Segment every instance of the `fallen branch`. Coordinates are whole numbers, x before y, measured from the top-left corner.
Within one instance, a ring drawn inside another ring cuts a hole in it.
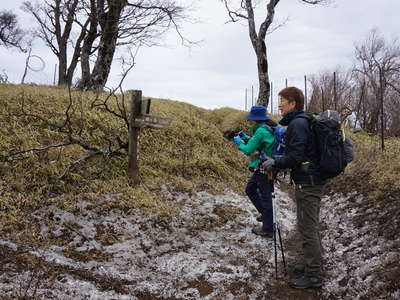
[[[98,152],[91,153],[91,154],[81,158],[71,163],[67,169],[62,173],[62,175],[58,177],[59,180],[63,179],[66,175],[66,174],[72,170],[79,164],[84,161],[89,160],[89,159],[102,154],[104,153],[100,151]]]
[[[0,161],[3,162],[7,162],[11,161],[18,160],[26,159],[28,157],[22,157],[12,158],[12,157],[27,153],[38,153],[46,151],[50,149],[62,147],[74,144],[74,143],[70,141],[65,143],[53,145],[48,146],[39,148],[33,148],[20,151],[16,152],[12,152],[11,154],[4,156],[0,156]]]

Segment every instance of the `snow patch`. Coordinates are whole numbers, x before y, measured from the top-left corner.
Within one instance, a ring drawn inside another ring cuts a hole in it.
[[[135,208],[127,211],[111,210],[106,215],[93,209],[89,202],[82,201],[78,203],[83,211],[75,214],[65,211],[54,206],[41,209],[34,214],[41,227],[41,234],[45,237],[59,237],[64,243],[51,245],[45,249],[28,249],[29,254],[36,256],[53,265],[67,268],[54,278],[41,278],[36,294],[46,298],[69,299],[138,299],[159,297],[181,299],[239,299],[242,295],[252,299],[275,296],[265,289],[266,285],[283,284],[275,281],[273,240],[252,235],[251,228],[259,225],[255,219],[257,213],[248,199],[230,191],[217,195],[201,192],[189,194],[170,191],[168,185],[162,185],[165,201],[173,201],[182,206],[180,214],[160,223],[156,217],[142,215]],[[348,197],[333,196],[323,198],[321,212],[323,244],[325,261],[326,280],[321,292],[321,298],[358,299],[371,297],[371,287],[381,288],[385,285],[377,276],[376,271],[382,263],[395,265],[400,259],[400,253],[393,250],[395,241],[387,241],[371,232],[367,225],[360,227],[355,225],[353,219],[363,214],[356,206],[361,200],[356,198],[352,207],[348,206]],[[296,219],[294,203],[287,193],[276,187],[277,215],[284,243],[295,229]],[[16,293],[33,275],[31,271],[19,272],[7,271],[0,275],[0,294],[10,297],[20,297]],[[16,244],[0,239],[0,246],[16,253],[22,250]],[[400,299],[400,290],[378,296],[373,295],[374,299]],[[221,217],[221,207],[234,208],[233,212]],[[112,196],[107,195],[100,201],[115,201]],[[279,269],[282,274],[282,260],[278,252]],[[292,254],[285,251],[287,261]],[[111,283],[121,287],[114,289]]]

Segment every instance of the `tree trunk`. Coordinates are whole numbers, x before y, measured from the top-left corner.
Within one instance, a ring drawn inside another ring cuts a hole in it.
[[[64,86],[68,84],[67,75],[67,52],[65,48],[61,45],[60,44],[59,51],[60,49],[58,56],[58,86]]]
[[[267,59],[265,42],[262,40],[257,40],[256,54],[257,58],[257,63],[259,83],[259,92],[258,96],[257,105],[268,107],[270,94],[270,84],[268,72],[268,63]]]
[[[87,33],[87,27],[89,23],[89,20],[87,20],[84,25],[76,42],[75,47],[71,61],[69,66],[67,70],[67,82],[68,86],[72,85],[73,76],[81,55],[82,46],[82,42],[83,42]]]
[[[97,32],[96,31],[93,35],[93,32],[89,31],[89,33],[83,44],[81,54],[80,61],[81,59],[81,79],[78,88],[83,90],[91,86],[91,78],[90,63],[89,61],[92,49],[92,46],[97,36]]]
[[[116,47],[118,35],[118,28],[120,16],[123,9],[126,4],[126,0],[119,0],[115,1],[110,1],[109,5],[109,9],[105,17],[106,17],[105,23],[102,29],[102,33],[99,45],[98,55],[92,72],[90,86],[89,84],[88,88],[93,90],[102,89],[105,85],[108,79]]]
[[[68,11],[64,17],[63,12],[64,7],[61,7],[61,1],[57,0],[54,7],[54,20],[51,21],[54,22],[55,32],[56,37],[59,50],[58,52],[59,68],[58,72],[59,76],[58,81],[58,85],[61,86],[66,85],[70,86],[72,79],[72,75],[68,74],[67,67],[68,69],[67,55],[68,43],[74,20],[76,13],[76,9],[78,4],[78,0],[73,0],[70,2],[66,3],[66,7],[65,7]],[[64,30],[62,32],[62,27],[60,23],[65,22]],[[74,66],[71,70],[73,75]]]
[[[271,0],[267,6],[267,10],[268,12],[266,18],[260,26],[258,34],[255,28],[255,19],[252,1],[250,0],[246,0],[247,17],[249,29],[249,36],[254,50],[256,54],[257,60],[257,64],[259,83],[259,93],[258,97],[257,104],[263,106],[268,107],[269,102],[270,90],[270,85],[268,71],[268,64],[265,40],[267,31],[271,24],[272,24],[275,12],[275,6],[278,4],[279,0]]]
[[[93,45],[94,42],[98,36],[97,27],[99,23],[98,22],[97,13],[91,13],[89,19],[90,17],[90,25],[89,30],[83,42],[80,59],[81,71],[81,79],[78,85],[79,89],[83,90],[90,86],[91,86],[91,77],[90,64],[89,60],[92,53]],[[96,11],[97,9],[95,0],[90,0],[90,7],[92,12]]]

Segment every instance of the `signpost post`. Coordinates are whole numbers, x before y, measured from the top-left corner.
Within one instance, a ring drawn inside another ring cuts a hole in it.
[[[131,99],[131,108],[129,132],[129,139],[128,162],[128,175],[131,186],[132,184],[134,186],[140,183],[139,176],[139,164],[138,160],[139,144],[139,139],[140,129],[145,128],[150,128],[161,129],[165,128],[169,126],[172,120],[168,118],[164,118],[150,115],[149,112],[150,111],[151,99],[142,99],[142,91],[138,90],[133,90]]]

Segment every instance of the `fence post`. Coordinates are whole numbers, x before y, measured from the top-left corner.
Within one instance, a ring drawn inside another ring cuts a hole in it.
[[[361,103],[364,103],[364,96],[365,86],[366,82],[365,84],[365,78],[364,80],[361,88],[361,92],[359,102],[357,108],[356,118],[354,127],[356,128],[357,124],[357,123],[359,120],[359,116],[361,108]],[[360,126],[361,128],[361,125]]]
[[[322,86],[321,89],[321,95],[322,107],[322,111],[325,111],[325,105],[324,94],[324,90]]]
[[[305,90],[304,97],[305,111],[307,111],[307,79],[305,74],[304,76],[304,92]]]
[[[245,111],[247,111],[247,88],[245,88]]]
[[[133,125],[135,122],[135,118],[139,116],[141,113],[142,91],[138,90],[133,90],[131,98],[131,112],[130,116],[129,137],[128,171],[129,183],[136,186],[139,182],[139,174],[138,151],[138,144],[140,129],[140,127],[136,127]]]
[[[285,86],[287,89],[288,85],[288,81],[289,80],[285,79]]]
[[[336,72],[333,73],[334,89],[334,105],[336,112],[337,110],[337,96],[336,81]]]
[[[380,82],[380,91],[381,117],[381,148],[383,152],[385,150],[384,139],[384,106],[383,104],[384,92],[383,73],[381,67],[379,68]]]
[[[251,88],[252,102],[252,106],[254,106],[254,89],[252,84]]]
[[[270,84],[271,98],[270,96],[271,106],[271,114],[273,114],[273,84],[271,80]]]
[[[56,85],[56,80],[57,68],[57,64],[55,64],[54,72],[53,81],[53,85]]]

